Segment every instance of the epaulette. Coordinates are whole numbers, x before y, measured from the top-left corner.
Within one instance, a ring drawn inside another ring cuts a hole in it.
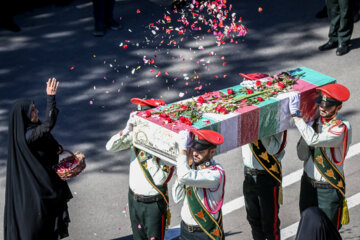
[[[328,131],[333,134],[335,135],[339,135],[343,134],[344,130],[345,132],[346,126],[343,122],[344,121],[337,119],[339,120],[335,120],[331,121],[331,125],[332,125],[329,129]],[[333,128],[336,127],[341,127],[339,126],[344,125],[341,129],[340,133],[339,131],[334,131]]]
[[[162,169],[163,171],[168,173],[169,171],[169,166],[165,165],[164,165]]]

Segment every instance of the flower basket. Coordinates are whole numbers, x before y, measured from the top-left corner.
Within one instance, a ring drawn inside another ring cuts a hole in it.
[[[68,180],[76,176],[84,170],[86,166],[85,159],[85,154],[76,152],[75,154],[70,151],[66,150],[63,150],[63,153],[67,153],[71,155],[69,156],[64,158],[55,166],[55,170],[59,177],[64,181]]]

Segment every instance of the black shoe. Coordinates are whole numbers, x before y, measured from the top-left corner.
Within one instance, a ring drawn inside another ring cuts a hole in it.
[[[322,51],[324,51],[336,48],[337,46],[338,48],[338,43],[336,42],[328,41],[328,42],[320,46],[319,45],[319,50]]]
[[[316,14],[316,18],[321,19],[322,18],[326,18],[328,16],[327,13],[327,8],[328,7],[324,6],[325,7]]]
[[[93,36],[98,37],[103,37],[105,34],[105,28],[103,27],[95,27],[95,30],[93,32]]]
[[[107,23],[105,25],[106,27],[111,29],[114,30],[119,30],[121,27],[121,25],[116,21],[112,19]]]
[[[339,44],[338,49],[337,47],[336,54],[337,56],[341,56],[346,54],[350,51],[350,47],[349,44]]]

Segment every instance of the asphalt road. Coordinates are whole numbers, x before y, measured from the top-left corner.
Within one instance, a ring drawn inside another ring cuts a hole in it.
[[[77,240],[108,239],[132,239],[127,204],[129,152],[109,153],[105,151],[105,143],[111,136],[124,127],[129,113],[134,107],[128,102],[131,97],[147,97],[162,98],[169,103],[180,99],[179,93],[185,93],[183,99],[210,91],[224,88],[238,84],[242,80],[238,73],[264,72],[274,74],[301,66],[305,66],[333,77],[350,89],[351,97],[340,112],[353,124],[353,155],[346,160],[345,169],[347,184],[347,196],[355,202],[350,210],[351,223],[342,227],[341,234],[344,239],[360,239],[360,208],[356,197],[360,190],[359,180],[360,167],[358,150],[360,121],[359,117],[360,57],[360,23],[355,23],[351,52],[341,57],[335,56],[335,51],[319,52],[316,48],[327,41],[328,19],[317,19],[313,16],[322,8],[323,1],[313,1],[309,0],[295,1],[278,0],[274,1],[228,1],[249,30],[248,36],[237,44],[226,44],[217,48],[211,35],[205,35],[204,39],[195,39],[198,34],[188,35],[178,47],[159,47],[155,40],[146,43],[145,37],[149,37],[146,25],[162,18],[171,1],[160,0],[116,1],[114,16],[122,21],[123,27],[120,31],[108,31],[104,38],[95,38],[91,35],[93,24],[91,0],[79,0],[62,7],[52,5],[16,15],[15,20],[22,28],[21,32],[15,34],[0,29],[0,217],[3,214],[7,151],[7,131],[9,110],[17,98],[33,98],[42,114],[45,110],[45,82],[50,77],[56,77],[61,83],[57,97],[58,106],[61,110],[54,135],[62,145],[73,150],[84,152],[87,156],[87,167],[84,173],[69,182],[74,197],[69,204],[71,220],[69,239]],[[228,240],[251,239],[250,227],[246,219],[245,209],[240,204],[242,193],[243,169],[240,149],[236,149],[215,157],[226,169],[227,177],[225,204],[229,210],[224,219],[224,227]],[[281,227],[288,238],[293,239],[288,227],[299,221],[298,201],[300,185],[295,176],[293,183],[284,188],[284,202],[280,210]],[[302,169],[302,162],[297,159],[295,145],[299,137],[297,130],[291,128],[283,162],[284,177]],[[155,77],[143,63],[143,56],[154,57],[156,55],[158,70],[169,72],[170,76]],[[184,73],[194,75],[195,71],[199,76],[203,89],[195,91],[196,81],[185,86]],[[180,223],[180,207],[171,202],[172,228]],[[128,49],[118,47],[121,43],[129,45]],[[133,75],[130,70],[142,66]],[[210,52],[216,53],[216,58],[209,57]],[[258,7],[264,9],[260,14]],[[236,204],[230,206],[232,199]],[[0,227],[4,218],[0,218]],[[198,48],[203,45],[204,51]]]

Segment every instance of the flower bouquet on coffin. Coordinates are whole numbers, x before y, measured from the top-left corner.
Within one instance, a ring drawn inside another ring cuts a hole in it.
[[[176,140],[177,133],[182,130],[203,127],[207,125],[211,125],[214,118],[208,119],[207,115],[211,114],[216,116],[220,119],[227,116],[232,117],[230,114],[239,115],[236,111],[239,107],[257,104],[263,101],[282,92],[289,91],[298,78],[286,73],[284,73],[271,78],[262,79],[251,82],[246,82],[246,86],[237,86],[221,91],[206,93],[196,98],[187,99],[187,100],[145,111],[139,112],[136,116],[134,128],[133,143],[135,147],[142,149],[153,155],[157,156],[170,164],[176,165],[176,157],[179,153],[179,149]]]
[[[276,97],[280,93],[289,91],[299,78],[301,74],[294,76],[286,72],[285,72],[278,75],[257,80],[250,80],[240,83],[241,89],[237,90],[230,88],[226,89],[226,93],[221,91],[206,93],[198,97],[182,102],[172,104],[157,111],[147,111],[143,116],[149,117],[151,116],[158,115],[160,119],[162,119],[164,124],[174,123],[178,121],[186,125],[190,126],[202,119],[204,113],[227,114],[234,112],[243,105],[255,105],[272,97]]]

